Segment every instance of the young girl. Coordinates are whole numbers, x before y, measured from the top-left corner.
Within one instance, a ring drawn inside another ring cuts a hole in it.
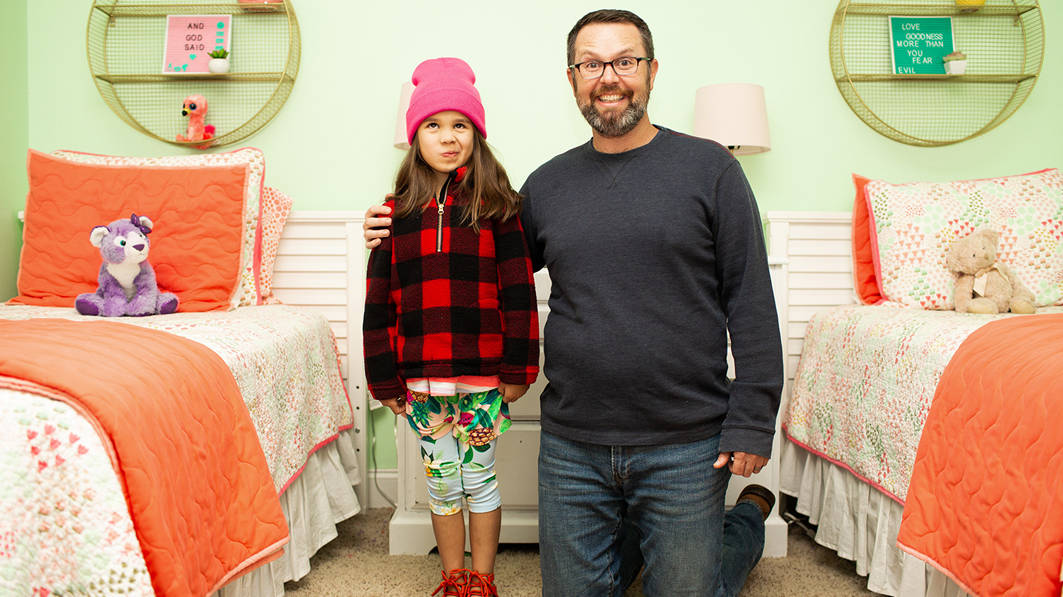
[[[406,419],[419,436],[429,491],[433,528],[443,566],[443,579],[432,595],[497,596],[492,577],[501,521],[500,498],[493,468],[496,438],[510,426],[508,404],[522,396],[538,374],[538,322],[531,266],[518,213],[521,199],[487,146],[484,113],[471,68],[459,58],[439,58],[422,62],[412,74],[414,88],[406,118],[410,149],[398,171],[393,197],[385,204],[393,210],[392,232],[370,255],[363,331],[366,372],[372,396]],[[464,567],[465,532],[461,498],[468,500],[472,570]]]

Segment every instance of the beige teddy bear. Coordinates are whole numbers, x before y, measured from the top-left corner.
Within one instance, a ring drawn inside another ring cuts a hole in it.
[[[991,314],[1010,311],[1014,313],[1028,314],[1035,312],[1033,293],[1020,283],[1014,273],[1005,264],[997,262],[997,249],[999,234],[992,229],[979,229],[967,237],[954,241],[949,250],[947,264],[950,271],[957,276],[954,287],[955,311],[960,312]]]

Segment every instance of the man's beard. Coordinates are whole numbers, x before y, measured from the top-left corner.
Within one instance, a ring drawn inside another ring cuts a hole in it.
[[[602,136],[612,138],[623,136],[632,130],[642,119],[646,114],[649,92],[647,91],[646,96],[642,101],[634,94],[630,94],[629,105],[619,114],[604,115],[595,108],[594,99],[602,95],[615,94],[629,95],[628,93],[618,87],[598,90],[587,104],[579,106],[581,112],[592,128]]]

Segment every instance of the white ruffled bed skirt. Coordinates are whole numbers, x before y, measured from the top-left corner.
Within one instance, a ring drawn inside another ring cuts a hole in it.
[[[855,561],[858,574],[868,577],[867,589],[874,592],[901,597],[960,597],[968,595],[947,576],[920,560],[900,550],[895,544],[903,512],[903,506],[860,480],[847,470],[815,455],[791,442],[783,440],[780,461],[781,491],[798,499],[796,509],[818,527],[814,541],[837,552],[839,556]]]
[[[309,459],[303,471],[280,497],[282,509],[289,523],[290,537],[283,556],[229,583],[216,593],[219,597],[281,597],[284,593],[284,582],[303,578],[310,570],[310,557],[325,544],[337,537],[336,524],[360,512],[361,508],[353,487],[360,482],[360,478],[352,430],[340,432],[338,439],[317,450]]]

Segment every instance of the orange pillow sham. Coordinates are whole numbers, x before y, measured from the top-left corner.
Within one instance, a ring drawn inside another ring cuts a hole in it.
[[[79,164],[30,149],[28,160],[29,186],[18,275],[18,295],[11,302],[25,304],[73,308],[77,294],[96,291],[101,258],[98,249],[88,242],[92,228],[135,213],[150,217],[155,224],[148,261],[154,268],[160,290],[178,294],[180,311],[229,310],[231,296],[240,289],[244,191],[248,176],[248,165],[187,168],[154,168]]]
[[[865,304],[876,304],[883,301],[874,261],[874,243],[871,236],[873,226],[870,216],[866,198],[865,188],[870,179],[854,173],[852,176],[856,192],[852,212],[852,246],[854,286],[861,302]]]

